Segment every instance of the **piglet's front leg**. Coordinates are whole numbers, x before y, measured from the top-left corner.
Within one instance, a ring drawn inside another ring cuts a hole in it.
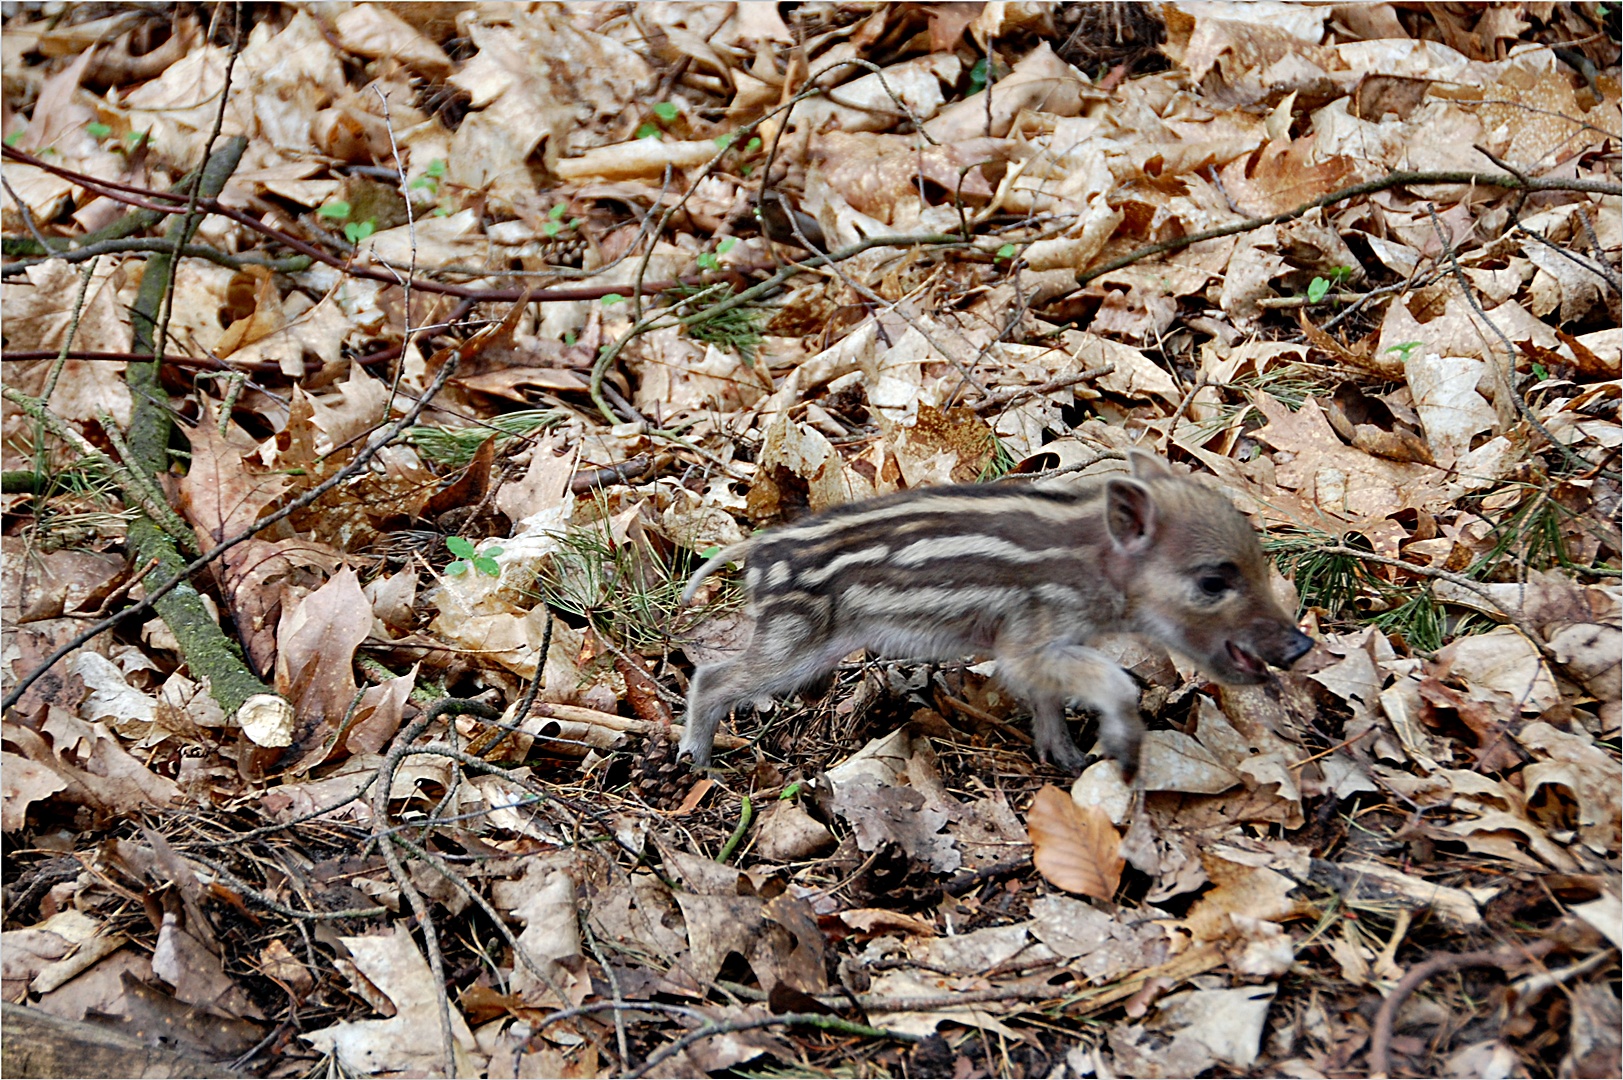
[[[1034,723],[1033,738],[1040,758],[1070,772],[1080,772],[1087,759],[1070,735],[1063,720],[1063,702],[1073,699],[1098,712],[1100,719],[1100,738],[1107,753],[1117,762],[1125,780],[1131,783],[1137,772],[1144,728],[1139,716],[1137,685],[1125,671],[1101,652],[1079,645],[1036,642],[1019,638],[1000,640],[996,651],[999,677],[1009,690],[1032,706]]]

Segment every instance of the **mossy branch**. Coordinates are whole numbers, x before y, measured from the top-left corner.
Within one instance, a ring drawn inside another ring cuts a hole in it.
[[[185,215],[172,219],[167,234],[170,249],[154,253],[149,259],[132,312],[133,320],[132,351],[152,358],[127,364],[126,377],[135,404],[128,434],[127,467],[154,478],[168,473],[168,446],[172,430],[167,395],[161,383],[155,328],[163,298],[170,288],[176,266],[174,248],[185,244],[196,227],[196,217]],[[249,669],[240,652],[217,625],[195,589],[184,584],[158,599],[154,607],[175,638],[192,676],[208,680],[212,695],[228,715],[234,715],[249,698],[272,693]],[[136,564],[154,563],[162,577],[183,573],[187,565],[173,540],[145,512],[128,526],[127,547]],[[218,195],[242,158],[248,140],[238,137],[225,140],[203,167],[198,194],[209,199]],[[138,486],[130,501],[143,507]]]

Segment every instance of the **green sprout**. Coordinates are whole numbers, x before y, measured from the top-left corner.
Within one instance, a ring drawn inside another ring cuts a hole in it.
[[[736,244],[736,237],[724,237],[718,242],[716,252],[704,252],[697,256],[696,261],[701,268],[707,270],[719,270],[719,256],[727,254]]]
[[[480,573],[493,578],[500,577],[501,567],[494,557],[503,553],[503,548],[496,546],[489,547],[483,553],[477,552],[472,541],[460,536],[446,537],[446,546],[457,559],[446,566],[446,573],[453,575],[460,575],[466,573],[470,567]]]
[[[411,189],[426,189],[432,194],[437,195],[440,181],[444,176],[446,171],[446,161],[440,157],[431,161],[422,174],[409,185]]]
[[[543,233],[549,237],[554,237],[560,234],[565,228],[572,229],[577,228],[581,221],[579,217],[572,218],[566,223],[562,219],[567,207],[564,203],[559,203],[548,210],[548,220],[543,223]]]
[[[972,95],[981,91],[987,86],[989,79],[989,67],[986,57],[981,57],[973,64],[969,77],[968,94]]]

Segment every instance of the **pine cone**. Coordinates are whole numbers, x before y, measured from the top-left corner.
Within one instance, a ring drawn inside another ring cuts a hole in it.
[[[677,744],[663,734],[649,737],[644,754],[631,764],[632,781],[639,795],[650,805],[663,809],[670,809],[680,804],[696,782],[696,778],[677,757],[678,749]]]

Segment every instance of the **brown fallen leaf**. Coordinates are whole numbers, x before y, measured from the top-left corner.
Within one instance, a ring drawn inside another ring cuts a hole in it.
[[[1124,860],[1120,853],[1121,838],[1104,811],[1096,807],[1082,807],[1060,788],[1049,785],[1038,791],[1027,817],[1027,828],[1033,847],[1033,861],[1039,872],[1052,884],[1067,891],[1110,901],[1119,885]]]

